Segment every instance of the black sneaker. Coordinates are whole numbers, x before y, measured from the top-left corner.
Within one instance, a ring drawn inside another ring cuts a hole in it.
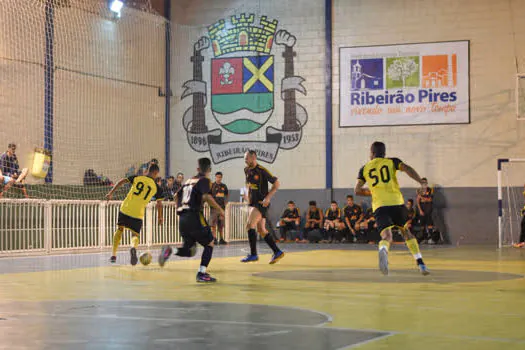
[[[222,238],[219,242],[219,244],[223,245],[227,245],[229,243],[227,242],[223,239]]]
[[[207,273],[204,273],[198,272],[196,277],[196,281],[200,283],[213,283],[218,281]]]
[[[111,256],[110,259],[110,263],[116,263],[117,257],[115,256]]]
[[[131,248],[130,251],[131,257],[130,262],[132,266],[135,266],[137,264],[138,260],[137,256],[137,252],[135,248]]]
[[[217,239],[214,239],[214,245],[218,245],[218,243]]]
[[[163,267],[166,261],[168,260],[172,253],[172,248],[169,246],[164,246],[162,249],[160,254],[158,258],[158,262],[161,267]]]

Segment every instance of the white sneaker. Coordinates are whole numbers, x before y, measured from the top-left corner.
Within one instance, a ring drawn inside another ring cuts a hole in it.
[[[388,275],[389,271],[388,266],[388,253],[386,249],[380,249],[379,252],[379,268],[383,275]]]

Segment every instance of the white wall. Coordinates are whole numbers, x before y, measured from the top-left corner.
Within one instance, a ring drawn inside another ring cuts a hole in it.
[[[185,110],[191,106],[191,97],[181,100],[182,86],[185,81],[192,79],[192,66],[190,59],[193,53],[193,45],[202,36],[207,36],[207,26],[219,20],[235,15],[255,13],[257,24],[261,15],[279,21],[278,30],[284,29],[297,37],[295,64],[295,75],[304,77],[307,96],[296,93],[297,102],[306,108],[309,118],[304,130],[302,141],[294,150],[280,150],[274,163],[267,166],[280,178],[283,188],[293,189],[310,188],[323,188],[325,184],[325,111],[324,57],[325,53],[324,36],[324,1],[265,1],[245,0],[241,1],[225,0],[212,1],[196,0],[176,2],[172,11],[173,29],[172,89],[175,95],[172,101],[171,160],[171,168],[173,172],[180,170],[188,175],[195,173],[197,157],[211,156],[207,153],[197,153],[190,148],[186,139],[186,133],[182,125],[182,117]],[[284,104],[280,97],[281,81],[284,74],[284,62],[282,56],[282,48],[274,44],[272,52],[275,57],[275,108],[272,116],[267,125],[248,136],[237,136],[222,129],[225,140],[255,140],[264,138],[264,133],[266,126],[280,127],[283,122]],[[238,188],[244,184],[243,159],[236,159],[214,165],[213,171],[223,171],[225,181],[231,188]],[[212,53],[210,48],[204,52],[203,75],[207,83],[207,94],[209,98],[211,90],[210,75]],[[206,108],[207,125],[211,129],[220,128],[211,114],[209,99]]]
[[[114,181],[123,176],[131,165],[137,165],[155,157],[164,165],[164,149],[165,97],[158,97],[158,87],[165,87],[165,21],[160,17],[127,8],[118,21],[111,20],[107,13],[105,0],[72,0],[69,7],[57,7],[55,11],[54,64],[54,184],[82,184],[84,171],[89,168],[110,177]],[[11,141],[19,143],[19,152],[23,166],[30,166],[33,147],[42,147],[44,135],[44,8],[40,0],[8,0],[0,12],[0,55],[40,63],[36,65],[0,60],[3,80],[7,76],[7,83],[0,85],[0,109],[8,121],[1,127],[0,148]]]
[[[516,121],[514,95],[517,56],[519,71],[525,71],[525,0],[496,1],[486,0],[424,0],[334,0],[334,76],[334,167],[335,186],[341,188],[353,185],[360,166],[367,161],[369,145],[376,140],[385,141],[388,155],[399,157],[412,165],[432,182],[449,187],[473,187],[496,186],[496,158],[525,157],[525,148],[522,139],[525,135],[525,123]],[[339,129],[339,65],[338,48],[344,46],[364,46],[454,40],[470,40],[471,125],[355,128]],[[523,185],[523,175],[515,172],[511,181]],[[402,186],[414,186],[405,176],[401,180]]]

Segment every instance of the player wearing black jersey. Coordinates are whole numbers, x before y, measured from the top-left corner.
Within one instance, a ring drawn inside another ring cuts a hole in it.
[[[247,225],[250,248],[250,254],[241,260],[241,262],[253,262],[258,260],[257,249],[257,234],[256,229],[270,247],[274,253],[269,264],[274,264],[285,255],[277,246],[272,236],[268,234],[266,227],[267,212],[270,204],[271,199],[276,192],[280,185],[279,180],[266,169],[257,163],[257,156],[255,151],[251,150],[245,153],[245,162],[247,166],[244,169],[249,200],[250,212]],[[268,191],[268,183],[272,183],[272,188]]]
[[[209,176],[211,169],[211,162],[209,158],[202,158],[198,160],[198,174],[185,182],[176,194],[177,210],[179,217],[179,230],[183,240],[183,246],[177,249],[175,255],[183,257],[193,257],[196,253],[196,242],[204,247],[201,259],[200,267],[196,277],[197,282],[216,282],[216,279],[210,276],[206,271],[212,257],[214,242],[211,230],[205,219],[203,212],[203,205],[205,201],[222,215],[224,215],[224,211],[213,198],[211,191],[211,183]],[[159,257],[159,265],[163,266],[173,252],[171,246],[164,246]]]

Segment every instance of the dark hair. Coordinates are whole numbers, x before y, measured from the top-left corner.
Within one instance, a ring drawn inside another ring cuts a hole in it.
[[[157,164],[158,166],[159,162],[156,158],[152,158],[154,159],[151,159],[150,163],[155,164]]]
[[[353,199],[355,198],[351,195],[347,195],[346,198],[349,199],[349,198]]]
[[[200,170],[205,173],[206,172],[211,168],[211,160],[208,158],[201,158],[199,159],[198,160],[198,165]]]
[[[309,204],[311,206],[316,206],[316,201],[310,201]]]
[[[251,149],[247,151],[249,153],[247,154],[254,155],[257,157],[257,154],[255,150]]]
[[[295,204],[295,202],[291,200],[290,201],[289,200],[287,204]]]
[[[428,182],[427,178],[426,179],[425,177],[420,180],[424,181]]]
[[[221,172],[216,172],[215,176],[223,176],[223,173]]]
[[[158,165],[154,163],[151,163],[148,169],[148,172],[153,172],[158,171],[156,172],[160,171],[160,169]]]
[[[16,149],[16,144],[14,143],[9,143],[8,146],[8,148],[12,148],[15,147]]]
[[[385,157],[386,151],[386,147],[384,143],[383,142],[375,141],[371,146],[371,150],[372,154],[376,157],[381,158]]]
[[[414,203],[413,199],[408,199],[408,203],[409,201],[412,205]]]
[[[332,203],[330,204],[336,204],[337,206],[337,202],[334,200],[330,202]]]
[[[175,179],[174,176],[170,176],[166,179],[169,180],[174,180]]]

